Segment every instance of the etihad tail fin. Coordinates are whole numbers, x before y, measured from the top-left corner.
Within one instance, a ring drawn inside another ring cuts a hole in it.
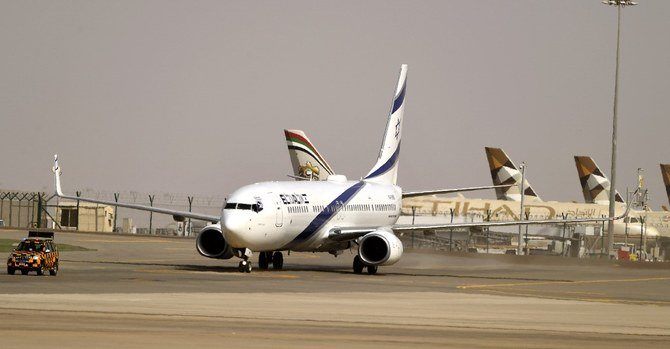
[[[310,141],[302,130],[284,130],[287,146],[295,177],[310,180],[324,180],[330,175],[334,174],[333,170]]]
[[[583,192],[584,198],[586,203],[592,203],[604,205],[609,204],[610,186],[610,182],[591,157],[585,156],[574,156],[575,162]],[[621,203],[625,202],[617,190],[615,194],[615,201]]]
[[[660,164],[660,166],[664,183],[669,202],[670,202],[670,164]]]
[[[395,90],[391,109],[388,117],[385,131],[379,155],[376,164],[364,178],[367,181],[376,183],[391,184],[395,185],[397,181],[397,176],[400,147],[402,131],[402,124],[404,117],[406,82],[408,66],[403,63]]]
[[[485,147],[485,149],[494,186],[495,185],[511,185],[508,187],[496,188],[496,195],[498,200],[516,201],[520,201],[521,197],[520,193],[521,173],[504,151],[500,148]],[[542,201],[524,177],[524,199],[534,201]]]

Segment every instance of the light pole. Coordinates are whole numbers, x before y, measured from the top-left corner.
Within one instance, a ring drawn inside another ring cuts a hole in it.
[[[523,161],[520,166],[521,173],[520,192],[520,207],[519,220],[522,221],[524,217],[524,201],[525,183],[524,185],[525,177],[525,171],[526,165]],[[518,228],[518,238],[517,255],[521,255],[522,251],[522,243],[521,245],[522,239],[522,225],[520,224]]]
[[[619,63],[620,39],[621,7],[637,5],[636,2],[628,0],[606,0],[601,3],[617,7],[617,35],[616,56],[615,79],[614,91],[613,112],[612,144],[611,159],[611,180],[609,200],[609,217],[610,219],[615,216],[616,172],[616,158],[617,136],[617,122],[618,100]],[[607,252],[609,257],[613,250],[613,238],[614,226],[613,221],[609,221],[608,226],[608,239]]]

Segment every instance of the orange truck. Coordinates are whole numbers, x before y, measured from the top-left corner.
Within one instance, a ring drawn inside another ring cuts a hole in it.
[[[59,255],[56,244],[53,241],[53,233],[45,233],[33,234],[32,231],[28,238],[24,238],[10,254],[7,263],[7,273],[12,275],[19,269],[23,275],[27,275],[30,271],[34,271],[39,275],[43,275],[48,271],[50,275],[57,275],[59,262]]]

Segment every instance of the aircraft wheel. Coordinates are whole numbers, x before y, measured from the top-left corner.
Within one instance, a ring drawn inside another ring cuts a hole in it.
[[[373,275],[377,273],[378,267],[379,266],[367,266],[367,273],[371,275]]]
[[[283,253],[278,251],[274,253],[272,259],[273,269],[276,270],[282,270],[283,268]]]
[[[353,264],[353,270],[355,274],[361,274],[363,270],[364,266],[364,265],[359,255],[357,255],[354,257]]]
[[[260,252],[259,254],[258,265],[259,269],[263,270],[267,270],[269,266],[268,255],[270,253],[266,252]]]
[[[250,273],[252,269],[251,264],[249,261],[243,260],[239,262],[238,271],[242,273]]]

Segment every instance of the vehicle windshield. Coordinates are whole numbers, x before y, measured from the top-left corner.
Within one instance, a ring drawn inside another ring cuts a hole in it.
[[[44,250],[44,244],[40,242],[30,241],[21,241],[15,250],[20,251],[27,251],[32,252],[30,251],[40,252]]]

